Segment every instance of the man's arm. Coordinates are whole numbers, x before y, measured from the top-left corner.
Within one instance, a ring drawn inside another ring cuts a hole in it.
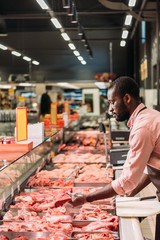
[[[116,195],[117,195],[117,194],[112,187],[111,183],[109,184],[105,184],[107,185],[102,188],[94,192],[90,193],[87,195],[81,195],[81,196],[77,194],[77,197],[75,194],[75,199],[73,199],[73,201],[71,203],[74,207],[77,206],[84,204],[86,202],[90,202],[98,200],[112,197]]]
[[[126,194],[128,196],[126,197],[130,197],[134,196],[149,184],[151,181],[148,175],[149,174],[144,174],[143,172],[143,174],[139,182],[139,183],[135,189],[134,189],[130,192]]]

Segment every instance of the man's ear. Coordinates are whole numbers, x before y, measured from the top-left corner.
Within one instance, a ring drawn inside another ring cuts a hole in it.
[[[123,98],[124,104],[128,105],[132,102],[131,101],[132,98],[130,94],[125,94],[125,96]]]

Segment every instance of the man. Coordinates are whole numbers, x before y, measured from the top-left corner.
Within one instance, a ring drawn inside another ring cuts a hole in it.
[[[130,136],[129,141],[130,149],[128,153],[126,161],[124,165],[122,173],[120,177],[104,187],[98,190],[87,195],[76,195],[71,204],[75,206],[81,205],[86,202],[90,202],[101,199],[106,198],[112,197],[116,195],[122,195],[133,196],[151,182],[156,186],[157,190],[157,195],[160,201],[160,112],[155,110],[146,108],[143,103],[140,102],[139,95],[139,89],[137,84],[132,78],[128,77],[120,77],[111,84],[108,90],[108,95],[109,109],[117,121],[123,121],[128,120],[128,126],[130,129]],[[160,239],[160,224],[158,229],[156,226],[156,240]],[[160,222],[160,215],[157,215],[157,223]]]

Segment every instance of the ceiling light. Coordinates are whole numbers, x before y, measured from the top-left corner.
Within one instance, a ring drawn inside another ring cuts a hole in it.
[[[126,45],[126,41],[122,40],[120,43],[120,46],[123,47]]]
[[[128,6],[130,7],[134,7],[136,3],[136,0],[129,0]]]
[[[67,15],[69,16],[73,16],[74,12],[74,4],[71,0],[70,2],[70,8],[69,6]]]
[[[75,56],[80,56],[80,54],[77,50],[73,52]]]
[[[83,57],[79,56],[77,57],[79,61],[83,61]]]
[[[75,50],[76,48],[74,44],[73,43],[69,43],[68,46],[69,46],[71,50]]]
[[[125,25],[131,25],[132,17],[132,15],[127,15],[125,21]]]
[[[65,41],[69,41],[70,39],[67,33],[61,33],[61,34]]]
[[[87,51],[90,52],[90,49],[89,44],[86,48]]]
[[[52,19],[51,17],[51,20],[55,27],[58,29],[62,28],[62,27],[57,18],[53,17]]]
[[[31,61],[31,58],[30,58],[26,56],[24,56],[23,59],[27,61]]]
[[[70,8],[70,0],[64,0],[62,1],[63,5],[63,8]]]
[[[85,62],[84,60],[80,62],[84,65],[86,64],[86,61]]]
[[[89,51],[89,55],[91,59],[93,58],[93,54],[91,48]]]
[[[16,51],[13,51],[10,53],[18,57],[21,56],[21,53],[20,53]]]
[[[87,47],[88,45],[88,43],[87,38],[84,43],[84,46]]]
[[[81,39],[82,42],[85,42],[86,40],[85,34],[83,32]]]
[[[37,61],[33,60],[32,62],[34,65],[38,65],[41,64]]]
[[[123,30],[122,35],[122,39],[126,39],[128,36],[128,32],[129,34],[128,30]]]
[[[78,27],[78,35],[83,35],[83,28],[81,24],[79,24]]]
[[[0,45],[0,49],[5,50],[9,49],[5,46],[1,44]]]
[[[73,23],[77,23],[78,21],[78,14],[77,13],[75,4],[73,2],[73,13],[71,21]]]
[[[98,88],[102,89],[106,89],[106,86],[104,82],[95,82],[95,84]]]
[[[39,4],[41,8],[45,10],[49,9],[49,8],[45,1],[43,0],[36,0],[38,4]]]

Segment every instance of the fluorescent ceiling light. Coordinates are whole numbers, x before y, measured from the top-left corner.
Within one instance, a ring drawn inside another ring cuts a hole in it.
[[[129,34],[128,30],[123,30],[122,35],[122,39],[126,39],[128,36],[128,32]]]
[[[132,15],[126,15],[125,24],[126,25],[131,25],[132,17]]]
[[[55,27],[58,29],[62,28],[62,26],[59,22],[57,18],[53,17],[52,19],[51,17],[51,20]]]
[[[80,62],[84,65],[86,65],[86,61],[85,62],[84,60]]]
[[[79,56],[77,57],[79,61],[83,61],[83,57]]]
[[[23,59],[27,61],[31,61],[31,58],[30,58],[26,56],[24,56]]]
[[[80,56],[80,54],[77,50],[73,52],[75,56]]]
[[[36,0],[38,4],[39,4],[41,8],[45,10],[49,9],[49,8],[45,1],[43,0]]]
[[[69,46],[71,50],[75,50],[76,48],[74,44],[73,43],[69,43],[68,46]]]
[[[0,49],[5,50],[9,49],[5,46],[1,44],[0,45]]]
[[[21,53],[20,53],[16,51],[13,51],[10,53],[18,57],[21,56]]]
[[[62,0],[63,4],[63,8],[70,8],[70,0]]]
[[[38,65],[41,64],[37,61],[33,60],[32,62],[34,65]]]
[[[57,85],[62,87],[69,88],[78,89],[78,87],[76,87],[76,86],[66,82],[59,82],[61,83],[57,83]]]
[[[67,33],[61,33],[61,34],[65,41],[69,41],[70,39]]]
[[[122,40],[120,43],[120,46],[123,47],[126,45],[126,41]]]
[[[130,7],[134,7],[136,3],[136,0],[129,0],[128,6]]]
[[[95,82],[95,84],[98,88],[102,89],[106,89],[106,86],[104,82]]]

